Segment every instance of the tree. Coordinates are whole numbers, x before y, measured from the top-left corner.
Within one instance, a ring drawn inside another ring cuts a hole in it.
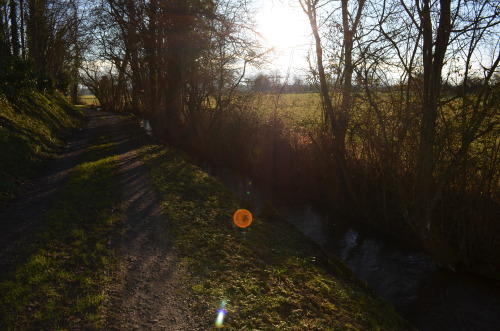
[[[71,68],[75,58],[72,53],[72,47],[75,43],[75,38],[78,34],[78,19],[75,13],[78,10],[76,1],[36,0],[28,0],[27,7],[28,16],[26,21],[26,34],[27,38],[28,58],[33,61],[35,72],[37,73],[40,87],[45,89],[56,87],[58,81],[63,82],[66,78],[70,76]],[[69,81],[63,86],[58,86],[59,89],[66,90],[69,86]]]
[[[487,0],[479,1],[423,0],[343,1],[300,0],[299,2],[309,19],[314,40],[314,61],[311,72],[318,85],[323,107],[324,130],[330,133],[330,145],[320,136],[316,144],[321,151],[320,141],[333,156],[335,161],[330,168],[344,181],[344,186],[338,185],[336,197],[347,191],[358,208],[368,215],[373,212],[388,219],[405,219],[409,228],[427,249],[441,262],[452,265],[457,261],[457,251],[464,252],[463,248],[454,251],[450,238],[458,232],[463,233],[462,238],[472,238],[469,232],[476,233],[479,229],[468,225],[469,233],[464,229],[470,221],[454,219],[443,205],[455,203],[457,196],[473,196],[473,192],[488,192],[483,201],[498,201],[498,191],[489,189],[493,180],[498,179],[497,163],[498,140],[495,136],[498,124],[493,112],[498,106],[499,89],[493,78],[498,71],[499,47],[499,3]],[[481,172],[477,171],[482,155],[487,162],[489,170],[481,166]],[[472,252],[471,239],[464,239]],[[353,92],[354,76],[357,86]]]
[[[319,88],[323,109],[324,121],[331,134],[333,143],[332,150],[336,163],[336,170],[343,185],[339,186],[339,191],[336,195],[340,198],[344,195],[340,193],[346,189],[350,196],[357,206],[361,208],[352,180],[347,159],[346,146],[346,136],[349,125],[349,121],[352,103],[352,78],[355,67],[353,58],[354,42],[359,38],[358,31],[363,10],[366,0],[358,0],[353,4],[349,4],[348,0],[341,0],[341,24],[333,19],[332,13],[325,14],[327,20],[332,20],[328,25],[340,28],[343,38],[342,51],[338,59],[337,76],[333,87],[331,83],[333,77],[327,73],[324,64],[324,45],[322,41],[320,27],[320,7],[324,7],[327,3],[322,3],[318,0],[299,0],[302,9],[308,18],[314,38],[316,62],[313,72],[319,77]],[[340,102],[338,102],[338,96],[340,96]]]
[[[9,2],[10,12],[11,36],[11,38],[12,52],[15,57],[19,57],[20,53],[19,33],[19,29],[17,15],[18,11],[17,8],[17,4],[15,0],[10,0]]]
[[[102,0],[95,8],[94,24],[89,24],[88,33],[94,33],[94,46],[89,49],[86,56],[88,62],[106,61],[114,67],[112,74],[118,76],[113,81],[122,86],[121,90],[129,95],[131,103],[130,108],[149,119],[157,134],[172,142],[184,140],[180,138],[189,130],[189,122],[200,121],[203,112],[209,113],[207,124],[214,125],[220,115],[218,110],[225,107],[234,94],[237,86],[243,77],[247,63],[259,56],[250,53],[252,39],[242,35],[242,31],[248,22],[238,21],[246,8],[241,2],[227,1],[162,1]],[[206,107],[209,97],[215,102],[215,108]]]
[[[426,248],[445,264],[453,265],[458,257],[457,251],[465,252],[463,246],[454,252],[449,241],[451,233],[462,232],[462,238],[471,238],[469,233],[478,231],[466,231],[463,225],[470,222],[456,219],[452,221],[450,211],[440,209],[442,205],[458,203],[457,195],[464,199],[472,194],[471,184],[477,173],[469,167],[480,159],[479,150],[493,152],[486,159],[494,159],[495,147],[489,143],[495,141],[494,134],[495,122],[493,113],[498,101],[498,91],[491,79],[498,70],[499,45],[498,32],[498,5],[490,1],[471,2],[431,1],[404,1],[398,0],[372,4],[373,20],[379,21],[371,39],[376,41],[363,51],[363,69],[359,71],[365,84],[366,98],[370,105],[369,110],[376,114],[376,122],[364,130],[375,148],[383,165],[381,172],[386,174],[388,186],[392,187],[401,213]],[[375,76],[385,87],[384,94],[379,93],[369,82]],[[476,93],[470,93],[472,84],[476,86]],[[479,73],[482,77],[479,81],[475,78]],[[485,171],[493,176],[494,171]],[[482,191],[476,186],[473,191]]]
[[[259,92],[266,92],[270,90],[271,88],[271,82],[269,78],[269,77],[264,74],[258,74],[253,81],[252,87],[252,91]]]
[[[446,52],[449,45],[450,34],[452,29],[451,0],[440,0],[439,5],[438,27],[434,26],[431,16],[431,0],[423,0],[422,4],[418,0],[416,4],[419,20],[418,25],[423,41],[422,52],[423,72],[422,105],[422,117],[420,135],[419,155],[417,168],[418,172],[417,177],[417,204],[422,213],[422,221],[420,221],[421,231],[429,231],[431,227],[431,214],[435,203],[432,198],[434,177],[436,127],[442,80],[442,74]]]

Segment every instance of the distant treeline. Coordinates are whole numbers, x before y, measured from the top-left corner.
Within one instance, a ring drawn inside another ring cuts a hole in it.
[[[291,81],[279,74],[272,74],[260,73],[254,77],[245,79],[238,89],[243,92],[255,92],[280,93],[284,94],[293,93],[319,93],[318,86],[310,83],[298,76],[294,76]],[[470,78],[465,87],[462,83],[452,82],[454,81],[443,82],[442,87],[443,93],[456,95],[458,93],[463,92],[467,94],[473,94],[478,93],[485,84],[486,79],[475,76]],[[400,85],[399,81],[392,84],[378,84],[374,81],[369,88],[375,91],[388,92],[396,85]],[[362,80],[357,80],[352,86],[352,92],[362,92],[366,89]],[[413,78],[418,80],[418,77]]]

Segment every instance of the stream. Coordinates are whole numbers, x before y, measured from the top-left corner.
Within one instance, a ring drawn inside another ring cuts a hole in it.
[[[301,232],[320,245],[327,254],[339,257],[360,279],[366,283],[380,296],[392,304],[399,314],[421,331],[493,331],[500,330],[500,282],[475,275],[456,273],[440,267],[424,254],[407,244],[382,234],[367,230],[315,208],[309,204],[294,204],[285,200],[227,169],[214,169],[206,163],[200,165],[205,171],[221,180],[229,190],[242,200],[250,201],[254,208],[253,212],[258,216],[264,204],[269,201],[274,205],[285,219],[291,223]],[[142,121],[141,124],[149,136],[153,135],[152,129],[147,121]]]
[[[293,205],[260,188],[247,179],[242,178],[229,170],[215,170],[204,164],[202,168],[219,179],[235,194],[242,200],[249,200],[254,208],[254,213],[258,215],[266,201],[271,201],[285,219],[290,222],[301,232],[320,245],[327,254],[336,256],[343,260],[354,273],[380,296],[392,304],[399,313],[415,327],[423,331],[464,330],[500,330],[500,282],[477,276],[456,273],[440,267],[424,254],[412,247],[391,237],[365,230],[335,217],[324,211],[318,210],[308,204]]]

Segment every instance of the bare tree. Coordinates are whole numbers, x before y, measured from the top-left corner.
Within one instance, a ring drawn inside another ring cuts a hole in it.
[[[28,0],[27,5],[27,9],[28,15],[26,21],[26,29],[28,56],[34,63],[34,68],[39,78],[40,86],[46,88],[52,88],[59,82],[59,89],[67,89],[70,83],[71,77],[71,68],[74,61],[74,57],[71,51],[74,42],[75,30],[79,25],[74,14],[77,10],[75,1],[33,0]]]
[[[349,195],[358,207],[362,207],[352,181],[352,175],[347,161],[346,144],[346,136],[348,128],[352,104],[352,82],[355,65],[353,58],[354,42],[359,39],[359,27],[366,0],[358,0],[350,3],[346,0],[341,1],[340,8],[332,8],[324,14],[326,22],[320,22],[320,8],[330,5],[329,1],[322,2],[318,0],[299,0],[302,9],[308,18],[314,38],[315,54],[316,60],[313,72],[317,74],[319,81],[319,87],[325,123],[331,132],[333,143],[332,152],[336,162],[336,167],[333,171],[338,171],[338,176],[344,185],[339,186],[340,191],[347,189]],[[327,24],[341,30],[343,41],[341,45],[342,50],[338,58],[337,74],[335,86],[331,85],[332,77],[325,69],[324,46],[321,35],[321,24]],[[341,15],[340,22],[336,21],[333,14],[338,9],[340,9]],[[343,196],[339,191],[337,197]]]
[[[498,31],[498,5],[489,1],[476,2],[426,1],[399,1],[372,4],[373,20],[378,20],[376,43],[372,44],[370,49],[363,50],[363,68],[359,71],[365,87],[366,99],[375,115],[376,124],[365,128],[366,134],[375,148],[389,183],[387,187],[392,187],[401,213],[424,244],[440,261],[453,265],[458,257],[451,247],[449,240],[451,231],[463,232],[462,238],[469,238],[471,233],[477,233],[478,227],[473,231],[464,231],[464,221],[452,218],[450,211],[438,209],[455,194],[464,198],[470,196],[471,182],[477,172],[467,165],[478,161],[478,150],[494,153],[485,160],[495,160],[494,134],[497,124],[493,115],[498,99],[498,86],[493,83],[493,78],[498,69],[499,44]],[[384,93],[377,92],[377,86],[369,82],[374,79],[383,83]],[[471,92],[470,84],[473,80],[477,86],[475,92]],[[472,79],[480,73],[482,79]],[[485,171],[493,176],[491,171]]]

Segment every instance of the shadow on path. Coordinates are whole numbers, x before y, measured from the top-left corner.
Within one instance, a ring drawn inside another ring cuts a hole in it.
[[[133,136],[144,134],[136,124],[130,121],[123,121],[110,126],[112,136],[116,143],[119,157],[123,191],[122,195],[124,219],[124,229],[118,244],[118,249],[122,263],[118,277],[120,281],[110,289],[109,307],[110,315],[106,329],[115,330],[199,330],[198,322],[190,316],[188,300],[183,298],[181,291],[182,283],[179,277],[179,266],[178,259],[167,232],[166,220],[146,169],[136,150],[139,146]]]
[[[36,233],[40,231],[44,223],[45,214],[51,207],[57,192],[65,183],[72,169],[77,165],[90,141],[101,133],[103,129],[103,124],[98,115],[86,110],[88,121],[86,128],[76,134],[67,148],[54,159],[50,161],[42,177],[20,193],[10,206],[0,213],[0,279],[29,256],[30,244],[36,239]]]
[[[200,319],[192,316],[190,309],[191,305],[182,293],[181,268],[166,227],[166,219],[147,172],[136,150],[140,146],[134,135],[145,135],[134,121],[112,113],[89,111],[85,112],[89,120],[86,129],[78,132],[66,150],[49,163],[45,175],[19,196],[9,208],[0,214],[0,280],[30,256],[30,244],[36,239],[36,235],[43,229],[46,212],[51,209],[57,194],[66,182],[73,168],[79,164],[86,149],[93,140],[97,138],[115,143],[119,161],[122,189],[122,206],[123,224],[122,231],[109,241],[115,246],[120,267],[108,292],[106,307],[108,315],[105,330],[202,330]]]

